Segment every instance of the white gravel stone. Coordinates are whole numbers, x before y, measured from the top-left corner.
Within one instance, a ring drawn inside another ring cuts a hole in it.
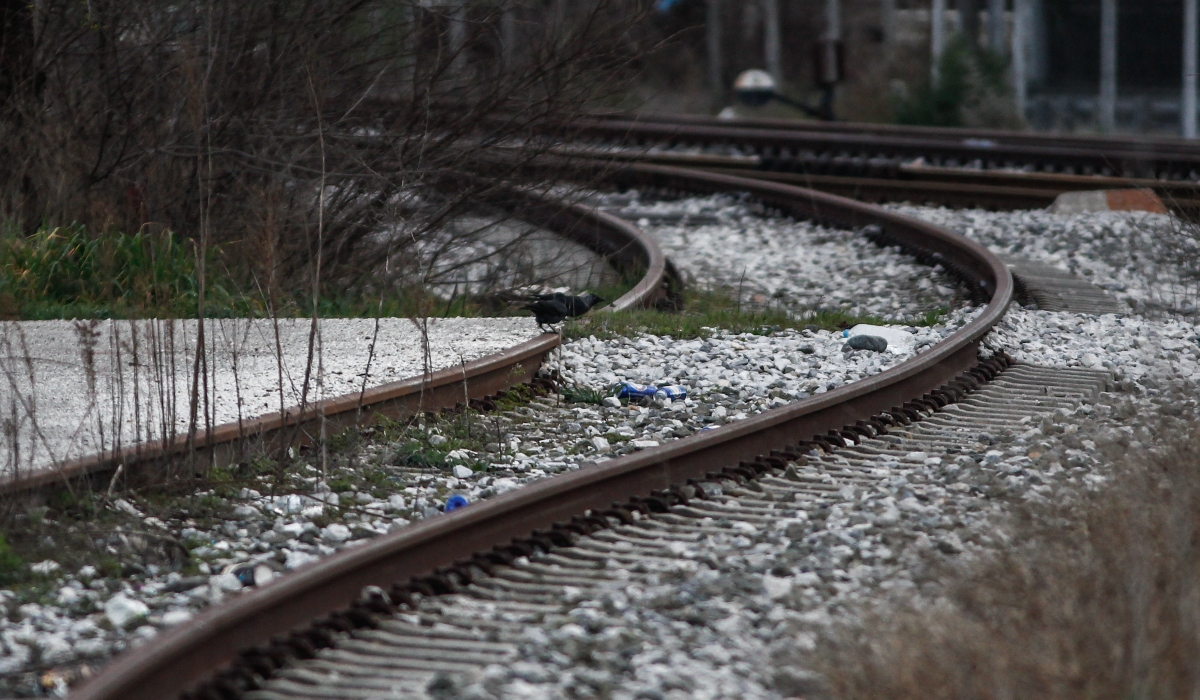
[[[194,616],[190,611],[184,610],[172,610],[162,614],[161,621],[163,625],[169,627],[184,623],[193,618]]]
[[[295,569],[318,560],[318,556],[306,552],[298,551],[289,551],[286,555],[284,567],[289,570]]]
[[[350,538],[352,534],[349,528],[336,522],[327,526],[321,530],[321,538],[333,542],[344,542]]]
[[[1001,211],[963,210],[907,205],[892,205],[897,211],[941,225],[978,240],[1000,253],[1053,265],[1105,289],[1139,313],[1196,315],[1200,311],[1198,289],[1194,281],[1200,265],[1200,237],[1195,229],[1182,225],[1170,216],[1143,212],[1110,212],[1064,215],[1042,210]]]
[[[149,611],[149,607],[143,602],[129,597],[121,592],[105,601],[103,608],[106,616],[113,626],[119,628],[124,628],[134,621],[145,617]]]
[[[695,284],[738,290],[745,302],[764,304],[773,303],[800,309],[837,309],[860,315],[872,315],[890,319],[909,318],[961,302],[958,282],[939,267],[930,268],[894,247],[881,248],[859,232],[839,230],[779,216],[764,215],[757,205],[747,204],[728,194],[666,201],[643,201],[635,191],[595,198],[599,205],[635,222],[656,237],[674,264]]]
[[[62,568],[58,562],[51,560],[46,560],[31,565],[30,568],[34,573],[45,576],[50,575],[58,571]]]

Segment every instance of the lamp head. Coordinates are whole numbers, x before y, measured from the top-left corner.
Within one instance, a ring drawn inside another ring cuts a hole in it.
[[[740,100],[748,106],[757,107],[765,104],[775,97],[776,84],[773,78],[765,71],[757,69],[751,69],[741,73],[734,82],[734,91]]]

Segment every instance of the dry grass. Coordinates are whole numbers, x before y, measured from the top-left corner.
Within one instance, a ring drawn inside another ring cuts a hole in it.
[[[1025,506],[1015,516],[1010,548],[967,570],[949,574],[942,596],[929,605],[913,605],[896,614],[869,614],[859,627],[839,629],[820,647],[831,698],[946,699],[1088,698],[1120,700],[1200,697],[1200,440],[1190,438],[1158,455],[1130,454],[1121,460],[1109,485],[1055,506]],[[1195,430],[1182,430],[1176,435],[1195,435]]]

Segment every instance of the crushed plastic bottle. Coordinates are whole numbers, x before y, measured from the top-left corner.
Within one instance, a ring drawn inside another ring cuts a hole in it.
[[[468,506],[469,502],[466,497],[458,494],[457,494],[450,497],[446,502],[444,508],[444,512],[450,512]]]
[[[672,401],[685,399],[687,396],[687,391],[686,387],[679,385],[670,385],[658,387],[658,393],[662,393]]]
[[[654,385],[625,382],[620,385],[617,396],[619,398],[656,397],[657,394],[662,393],[671,401],[687,398],[687,388],[679,385],[671,385],[659,387]]]
[[[629,382],[625,382],[620,385],[616,398],[629,398],[652,397],[657,393],[658,387],[651,385],[637,384]]]

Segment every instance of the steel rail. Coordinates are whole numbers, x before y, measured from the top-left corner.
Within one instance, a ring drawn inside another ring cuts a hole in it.
[[[984,247],[950,231],[860,202],[792,186],[659,166],[633,165],[612,174],[618,184],[707,192],[742,191],[789,214],[850,227],[877,226],[883,235],[954,271],[990,298],[981,315],[929,350],[885,372],[721,428],[542,481],[455,512],[427,520],[337,554],[205,612],[186,625],[160,634],[154,642],[124,654],[70,696],[79,700],[136,700],[176,696],[238,660],[243,651],[351,605],[369,585],[386,589],[395,583],[428,575],[474,554],[501,546],[577,516],[679,484],[811,436],[823,434],[928,394],[977,362],[978,343],[1002,317],[1013,295],[1013,282],[1007,267]]]
[[[198,430],[191,439],[185,433],[149,443],[139,443],[0,479],[0,496],[57,489],[66,483],[88,480],[107,483],[119,467],[128,483],[144,483],[158,480],[162,464],[188,459],[198,468],[236,462],[251,452],[275,452],[291,444],[304,444],[325,425],[326,430],[337,431],[387,418],[399,419],[421,411],[436,411],[496,393],[533,379],[545,356],[560,343],[560,335],[547,333],[521,344],[458,366],[356,392],[260,415],[251,419],[218,425],[210,430]],[[543,195],[525,192],[510,194],[510,202],[524,205],[519,214],[591,249],[623,269],[642,272],[638,284],[603,309],[615,310],[654,305],[669,295],[676,276],[658,244],[633,225],[611,215],[577,204],[566,206]]]
[[[1171,148],[1164,144],[1151,144],[1141,150],[1120,147],[1104,148],[1086,143],[1046,141],[1009,143],[987,138],[934,138],[908,133],[845,132],[753,127],[740,125],[615,119],[581,119],[570,126],[575,138],[595,138],[630,144],[685,144],[706,145],[735,144],[759,156],[763,170],[826,165],[864,171],[839,173],[859,175],[887,174],[899,166],[895,159],[921,157],[970,163],[976,161],[996,167],[1031,166],[1040,171],[1062,171],[1086,175],[1095,174],[1122,177],[1182,180],[1194,172],[1200,172],[1200,150]],[[808,163],[802,158],[803,152],[845,154],[830,163]]]
[[[921,126],[856,122],[822,122],[797,119],[751,117],[738,117],[726,119],[706,115],[613,112],[594,114],[595,119],[632,120],[650,123],[721,127],[734,126],[762,129],[808,131],[818,133],[872,134],[887,137],[899,136],[954,141],[974,140],[978,141],[989,140],[1002,149],[1005,145],[1032,145],[1065,146],[1090,149],[1138,153],[1169,152],[1200,153],[1200,142],[1171,136],[1115,135],[1039,133],[989,128]]]
[[[697,154],[663,151],[611,148],[563,147],[551,151],[552,155],[620,162],[641,162],[694,168],[786,182],[819,189],[827,182],[831,187],[846,188],[858,180],[881,183],[870,187],[901,190],[906,187],[925,187],[936,192],[938,182],[964,186],[967,195],[996,192],[1000,201],[1012,196],[1018,199],[1051,200],[1060,192],[1084,190],[1140,188],[1152,189],[1160,194],[1181,201],[1187,201],[1200,196],[1200,182],[1038,172],[967,167],[943,167],[914,163],[901,164],[888,171],[890,179],[765,170],[763,158],[756,156]]]
[[[1141,188],[1153,190],[1170,210],[1191,217],[1200,215],[1200,181],[1133,176],[1149,167],[1142,154],[1091,150],[1091,170],[1125,170],[1126,176],[1021,170],[1005,166],[1030,164],[1030,152],[1016,153],[1005,144],[964,146],[960,141],[912,141],[911,134],[896,136],[871,132],[872,144],[828,143],[825,132],[812,132],[793,123],[794,133],[780,127],[767,132],[778,135],[773,146],[761,128],[754,142],[740,140],[745,134],[725,122],[696,122],[682,117],[679,122],[660,119],[647,127],[611,120],[628,127],[622,136],[611,130],[608,139],[640,145],[621,148],[565,146],[557,150],[563,155],[601,159],[613,162],[643,162],[684,166],[794,184],[873,202],[898,201],[996,209],[1037,208],[1048,206],[1060,194],[1068,191]],[[730,156],[638,148],[675,143],[715,145],[736,144],[754,154]],[[953,161],[960,157],[973,165],[962,167],[904,161],[919,156]],[[1079,149],[1090,145],[1082,142],[1057,156],[1057,164],[1081,162]],[[1196,157],[1170,168],[1186,168],[1189,174],[1200,169],[1200,149],[1193,148]],[[807,143],[805,148],[780,144],[792,137],[804,139],[814,135],[822,144]],[[595,122],[587,122],[581,134],[595,136]],[[963,148],[987,153],[978,159],[964,154]],[[893,146],[905,152],[898,156]],[[1038,148],[1055,142],[1046,140]]]

